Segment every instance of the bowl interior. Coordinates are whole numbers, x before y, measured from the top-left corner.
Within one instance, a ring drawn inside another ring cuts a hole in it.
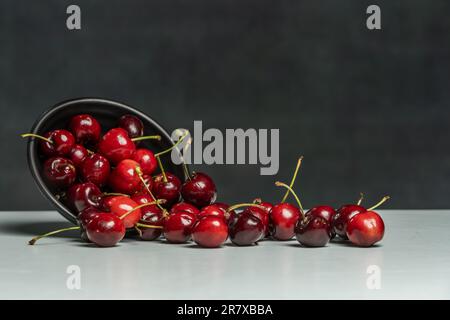
[[[151,140],[145,140],[140,142],[138,147],[145,147],[151,149],[154,153],[159,152],[173,145],[170,135],[165,129],[149,116],[134,108],[119,102],[97,98],[81,98],[60,103],[51,108],[43,114],[35,123],[30,132],[36,134],[43,134],[50,130],[67,128],[71,117],[78,114],[87,113],[95,117],[101,124],[103,133],[112,128],[117,126],[118,119],[123,115],[127,114],[131,114],[140,118],[144,125],[144,135],[161,135],[161,141]],[[31,172],[40,190],[43,194],[56,208],[61,214],[71,222],[76,223],[76,215],[69,210],[60,199],[61,195],[47,185],[41,173],[43,161],[39,154],[38,149],[39,142],[35,139],[29,139],[28,146],[28,161]],[[170,160],[170,152],[162,157],[164,169],[178,176],[183,183],[186,178],[182,165],[175,165]]]

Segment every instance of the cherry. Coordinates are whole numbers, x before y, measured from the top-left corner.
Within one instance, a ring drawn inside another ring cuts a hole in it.
[[[120,117],[118,125],[121,128],[125,130],[130,138],[137,138],[143,136],[144,128],[144,126],[141,120],[137,117],[136,116],[127,114]]]
[[[166,206],[169,207],[180,200],[180,196],[181,182],[178,177],[168,172],[167,172],[156,175],[154,178],[152,190],[157,199],[166,199]]]
[[[150,205],[152,206],[147,206],[141,209],[142,213],[142,216],[139,222],[136,226],[137,230],[139,231],[139,235],[141,239],[146,240],[154,240],[160,237],[162,233],[162,228],[164,227],[165,217],[164,212],[156,205]]]
[[[67,194],[67,199],[66,203],[71,210],[76,213],[83,211],[86,207],[94,207],[99,208],[101,207],[102,193],[98,186],[90,182],[75,184],[68,189]]]
[[[140,166],[135,160],[126,159],[121,161],[111,173],[108,184],[115,192],[130,194],[131,195],[141,190],[142,188],[142,184],[136,169]]]
[[[220,205],[212,204],[210,205],[205,207],[201,209],[199,213],[197,214],[197,218],[200,219],[207,216],[216,216],[221,218],[225,221],[227,221],[229,216],[228,212],[227,214],[227,209],[225,209]]]
[[[141,192],[145,192],[146,191],[146,187],[144,186],[147,185],[150,191],[153,187],[153,177],[149,175],[143,175],[143,180],[141,186]],[[144,184],[145,182],[145,185]]]
[[[353,215],[347,223],[347,236],[350,241],[354,244],[358,246],[367,247],[371,246],[378,242],[382,240],[385,230],[385,226],[382,218],[374,211],[370,210]]]
[[[230,206],[228,204],[220,202],[215,202],[212,204],[221,208],[226,211],[227,211],[227,210]]]
[[[268,220],[268,215],[261,206],[254,204],[243,204],[230,207],[234,209],[244,205],[252,205],[247,207],[243,212],[237,215],[230,219],[229,227],[230,233],[230,238],[233,243],[240,246],[251,245],[255,243],[264,237],[266,233],[267,228],[267,224],[262,221],[261,218]]]
[[[98,147],[99,152],[103,155],[113,164],[117,164],[121,161],[125,159],[130,159],[134,155],[136,148],[134,143],[129,137],[127,131],[121,128],[113,128],[106,133],[100,140]]]
[[[76,143],[68,155],[70,159],[78,170],[81,166],[86,158],[87,158],[89,154],[86,148],[81,145],[77,144]]]
[[[69,127],[75,138],[77,143],[84,144],[96,144],[100,138],[101,132],[101,127],[99,123],[93,116],[86,114],[80,114],[72,117],[70,121]]]
[[[92,154],[85,159],[81,167],[81,176],[83,181],[87,182],[91,182],[95,184],[100,187],[106,184],[110,175],[110,166],[109,162],[106,158],[99,154]]]
[[[79,214],[77,218],[79,223],[80,229],[80,235],[81,239],[85,241],[89,241],[89,240],[86,233],[85,227],[94,217],[103,212],[99,209],[94,207],[88,207],[79,213]]]
[[[199,207],[206,206],[214,202],[217,196],[216,186],[211,178],[207,174],[196,172],[182,185],[181,192],[183,199]]]
[[[164,236],[168,242],[173,243],[184,243],[190,240],[191,236],[192,228],[196,220],[195,216],[193,214],[185,212],[177,212],[169,215],[165,221],[164,226],[163,232]]]
[[[153,202],[157,199],[154,199],[151,195],[143,193],[138,193],[133,195],[132,194],[131,199],[134,201],[139,204],[143,204]]]
[[[220,247],[228,238],[228,227],[226,222],[221,217],[213,216],[207,216],[198,220],[193,227],[192,232],[192,237],[195,243],[201,247],[212,248]]]
[[[305,213],[305,216],[320,217],[324,219],[330,224],[331,224],[333,219],[336,212],[334,208],[330,206],[324,205],[320,205],[312,208]]]
[[[76,170],[73,162],[65,158],[59,157],[53,157],[46,160],[43,165],[43,174],[46,180],[53,186],[59,188],[67,188],[71,186],[75,182],[76,178]]]
[[[138,163],[141,168],[142,172],[146,175],[150,175],[154,172],[157,167],[158,164],[156,159],[152,151],[146,149],[140,148],[142,149],[137,149],[132,159]]]
[[[193,205],[189,203],[184,202],[180,202],[172,206],[171,210],[170,208],[170,213],[175,213],[181,211],[183,211],[188,212],[192,214],[197,215],[200,211],[198,208]]]
[[[127,196],[111,196],[104,199],[103,204],[103,208],[121,218],[126,228],[133,228],[140,219],[142,215],[141,211],[141,207],[149,204],[138,205],[134,200]]]
[[[329,221],[325,218],[319,215],[310,214],[299,220],[295,228],[295,232],[296,238],[302,245],[310,247],[321,247],[326,246],[329,242],[332,236],[332,229]]]
[[[269,214],[273,207],[273,204],[269,202],[265,202],[263,201],[259,198],[256,199],[252,202],[259,205],[259,206],[263,207],[264,211],[268,214]]]
[[[69,154],[75,144],[75,139],[73,135],[69,131],[65,130],[55,130],[45,133],[43,136],[35,134],[22,134],[21,137],[28,137],[37,138],[41,140],[39,145],[40,147],[40,152],[47,157],[61,156],[63,157]]]
[[[120,241],[124,238],[126,229],[124,221],[117,216],[113,214],[105,213],[100,213],[92,218],[85,226],[87,236],[90,241],[101,247],[111,247],[116,245]]]

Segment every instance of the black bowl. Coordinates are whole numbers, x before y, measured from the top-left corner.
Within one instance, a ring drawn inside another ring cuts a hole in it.
[[[79,98],[62,102],[57,104],[42,114],[33,126],[30,132],[41,135],[51,130],[68,128],[67,127],[71,117],[77,114],[85,113],[93,115],[101,124],[103,132],[117,126],[118,119],[125,114],[131,114],[140,118],[144,125],[144,135],[161,135],[161,141],[151,140],[141,141],[139,145],[148,147],[156,153],[168,148],[174,144],[168,132],[152,118],[140,111],[125,104],[114,101],[98,98]],[[58,212],[71,222],[76,223],[76,215],[68,209],[60,199],[56,191],[47,185],[42,175],[42,159],[38,152],[38,140],[30,138],[28,144],[28,162],[30,170],[41,192],[56,208]],[[165,169],[179,177],[183,183],[187,178],[182,166],[173,164],[172,161],[164,161]],[[170,152],[165,157],[170,160]]]

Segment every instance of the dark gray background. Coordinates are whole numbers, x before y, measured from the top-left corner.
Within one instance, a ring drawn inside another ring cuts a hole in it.
[[[306,207],[324,202],[335,205],[356,199],[360,190],[367,193],[369,203],[386,194],[394,196],[388,208],[450,208],[448,180],[450,176],[449,121],[450,37],[450,3],[446,1],[292,1],[230,0],[148,1],[32,1],[2,0],[0,4],[0,88],[1,126],[0,188],[1,210],[33,210],[49,208],[49,204],[39,193],[28,171],[25,154],[26,144],[18,135],[27,131],[43,111],[59,101],[80,96],[101,96],[125,102],[142,109],[171,130],[177,127],[191,127],[194,120],[203,120],[205,128],[281,128],[281,167],[277,177],[259,177],[259,166],[204,166],[196,170],[205,170],[216,179],[222,201],[236,202],[259,196],[275,201],[282,193],[272,185],[275,179],[289,180],[297,156],[305,155],[304,165],[297,184]],[[382,7],[382,31],[368,31],[365,26],[365,8],[374,2]],[[65,26],[67,4],[80,4],[82,11],[82,31],[70,32]]]

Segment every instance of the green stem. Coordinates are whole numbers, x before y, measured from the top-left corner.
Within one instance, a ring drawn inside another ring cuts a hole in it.
[[[362,202],[364,198],[364,193],[360,192],[360,197],[358,201],[357,202],[358,207],[360,205],[361,205]]]
[[[146,190],[150,196],[154,199],[156,199],[156,198],[151,191],[149,187],[145,181],[145,178],[144,180],[142,171],[140,167],[136,167],[135,170],[139,177],[142,183],[146,189]],[[164,214],[165,210],[160,204],[158,200],[156,203],[159,209],[163,211]]]
[[[168,180],[167,181],[167,176],[166,176],[164,168],[160,159],[160,157],[156,157],[158,164],[159,167],[163,176],[163,180],[166,184]]]
[[[300,167],[303,159],[303,156],[302,156],[298,159],[297,164],[295,170],[290,183],[289,187],[292,188],[294,184]],[[289,194],[289,190],[286,190],[286,192],[281,201],[281,203],[284,203],[286,200]]]
[[[186,132],[185,134],[180,137],[180,138],[174,145],[167,149],[155,154],[155,157],[160,157],[160,156],[169,152],[176,147],[186,138],[189,133],[190,132]]]
[[[136,227],[148,228],[157,229],[163,229],[163,227],[161,226],[152,225],[148,225],[140,223],[136,223]]]
[[[369,211],[370,211],[378,207],[385,202],[390,199],[390,196],[384,196],[378,203],[366,210]]]
[[[139,141],[153,139],[160,141],[161,140],[161,136],[159,135],[150,135],[148,136],[143,136],[130,139],[134,142],[137,141]]]
[[[292,194],[297,202],[302,214],[303,217],[304,215],[304,210],[300,200],[295,192],[291,187],[284,183],[278,181],[274,183],[277,186],[281,186],[287,188]]]
[[[118,218],[123,219],[130,214],[135,211],[143,207],[150,206],[150,205],[154,205],[158,202],[156,201],[152,201],[154,202],[145,203],[137,206],[125,213],[121,216]]]
[[[81,228],[78,226],[75,227],[70,227],[53,231],[39,236],[35,237],[28,242],[29,245],[33,245],[40,239],[49,236],[60,233],[61,232],[73,230],[77,230]]]
[[[21,134],[21,137],[24,138],[31,137],[40,139],[52,144],[53,144],[53,141],[48,138],[45,137],[40,135],[29,133],[25,133],[27,134]]]

